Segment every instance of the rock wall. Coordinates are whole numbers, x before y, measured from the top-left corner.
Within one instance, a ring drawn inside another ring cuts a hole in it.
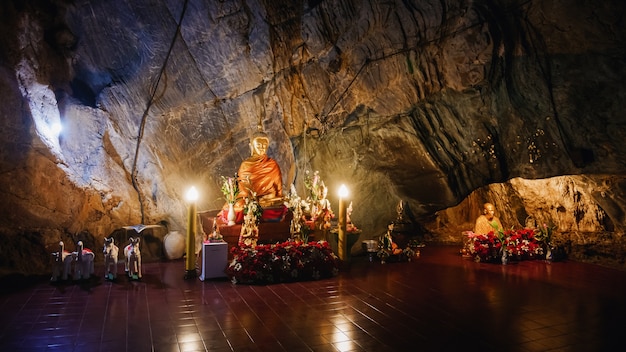
[[[493,203],[498,210],[497,214],[506,230],[510,228],[537,227],[547,224],[555,227],[553,238],[554,242],[565,249],[570,259],[614,267],[622,270],[626,268],[626,238],[624,238],[624,184],[626,180],[623,176],[605,175],[572,175],[533,180],[515,178],[503,183],[490,185],[474,191],[458,205],[439,211],[429,220],[425,220],[426,231],[424,235],[429,241],[462,245],[464,239],[462,232],[474,229],[474,220],[481,214],[483,202]]]
[[[29,271],[13,257],[26,236],[40,249],[87,232],[97,241],[125,225],[165,223],[172,230],[185,231],[186,205],[182,195],[193,184],[201,191],[200,209],[221,208],[220,175],[231,176],[249,152],[248,139],[260,123],[272,138],[269,154],[280,162],[285,188],[292,183],[302,192],[304,170],[318,170],[330,188],[330,200],[337,206],[336,188],[343,182],[351,188],[354,205],[353,221],[363,230],[363,239],[379,236],[394,217],[398,200],[406,200],[416,221],[428,228],[433,241],[449,242],[473,217],[483,199],[501,191],[500,211],[520,223],[524,214],[560,219],[575,243],[608,247],[621,241],[623,230],[624,150],[625,53],[624,2],[616,0],[602,2],[563,0],[533,2],[517,0],[469,1],[343,1],[240,0],[140,1],[6,1],[0,4],[0,112],[0,182],[0,235],[9,246],[0,253],[6,271]],[[574,193],[563,194],[563,184],[571,181],[584,200],[585,215],[565,215],[576,206],[564,204],[565,214],[528,202],[539,187],[551,190],[539,195],[546,204],[561,204]],[[60,136],[52,132],[56,122],[64,126]],[[584,222],[593,212],[595,221]],[[544,183],[530,187],[531,180]],[[609,254],[603,261],[616,261]]]

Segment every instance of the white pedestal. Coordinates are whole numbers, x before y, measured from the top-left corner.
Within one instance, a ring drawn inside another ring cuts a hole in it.
[[[228,246],[227,242],[217,242],[213,243],[207,242],[203,242],[202,253],[202,272],[199,278],[203,281],[206,279],[224,277],[228,276],[224,272],[228,263]]]

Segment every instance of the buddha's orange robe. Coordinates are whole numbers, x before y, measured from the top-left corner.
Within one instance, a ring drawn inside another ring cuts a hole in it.
[[[244,200],[249,194],[249,189],[255,192],[258,199],[282,197],[282,176],[279,166],[276,161],[264,154],[262,155],[252,156],[241,163],[238,173],[239,191],[240,189],[239,197]]]
[[[503,230],[502,224],[496,216],[490,222],[485,215],[481,215],[477,218],[473,232],[477,234],[487,234],[492,231],[495,233],[499,230]]]

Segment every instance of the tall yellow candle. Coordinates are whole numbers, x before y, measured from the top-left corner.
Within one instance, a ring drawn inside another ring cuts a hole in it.
[[[187,191],[186,198],[189,203],[186,243],[185,277],[185,279],[194,278],[196,277],[195,260],[195,245],[196,223],[196,202],[198,198],[198,193],[195,187],[192,187]]]
[[[338,255],[340,260],[344,261],[348,260],[347,229],[347,210],[345,198],[348,196],[348,190],[345,185],[341,185],[339,189],[339,204],[338,235]]]

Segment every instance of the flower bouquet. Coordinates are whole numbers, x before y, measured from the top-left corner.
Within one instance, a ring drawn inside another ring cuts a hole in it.
[[[502,244],[498,237],[495,235],[494,230],[486,234],[478,234],[471,232],[467,232],[468,239],[467,243],[468,251],[476,262],[493,262],[501,257],[500,251]]]
[[[227,269],[226,273],[234,284],[240,283],[249,284],[266,284],[320,279],[327,278],[337,275],[339,262],[328,243],[324,241],[304,243],[287,241],[282,243],[251,246],[234,247],[231,251],[234,257]]]
[[[237,177],[229,177],[221,176],[222,182],[221,190],[227,203],[230,204],[235,204],[239,191],[237,180]]]
[[[235,202],[237,201],[237,197],[239,193],[239,189],[236,174],[235,177],[227,177],[221,176],[222,182],[221,190],[228,205],[228,209],[225,211],[224,218],[228,221],[228,225],[231,226],[236,224],[236,213],[234,207]]]
[[[545,259],[549,261],[555,260],[554,253],[557,248],[555,246],[552,240],[553,231],[556,229],[556,226],[552,224],[548,225],[545,222],[542,226],[538,227],[536,231],[535,236],[542,244],[545,251]]]
[[[307,199],[308,202],[314,203],[323,197],[323,188],[325,187],[324,183],[319,175],[319,171],[314,171],[312,178],[308,169],[305,172],[304,183],[305,187],[308,192]]]
[[[504,248],[507,251],[508,255],[521,260],[536,259],[536,257],[543,254],[543,249],[540,243],[535,238],[535,231],[531,229],[522,229],[515,231],[509,231],[505,233]]]
[[[468,253],[468,256],[472,258],[477,262],[493,262],[500,261],[502,257],[510,258],[511,257],[520,260],[528,260],[537,259],[543,255],[543,248],[542,241],[538,239],[535,230],[526,228],[519,230],[509,230],[496,232],[492,231],[486,234],[477,234],[470,231],[463,232],[468,238],[465,244],[464,252]]]

